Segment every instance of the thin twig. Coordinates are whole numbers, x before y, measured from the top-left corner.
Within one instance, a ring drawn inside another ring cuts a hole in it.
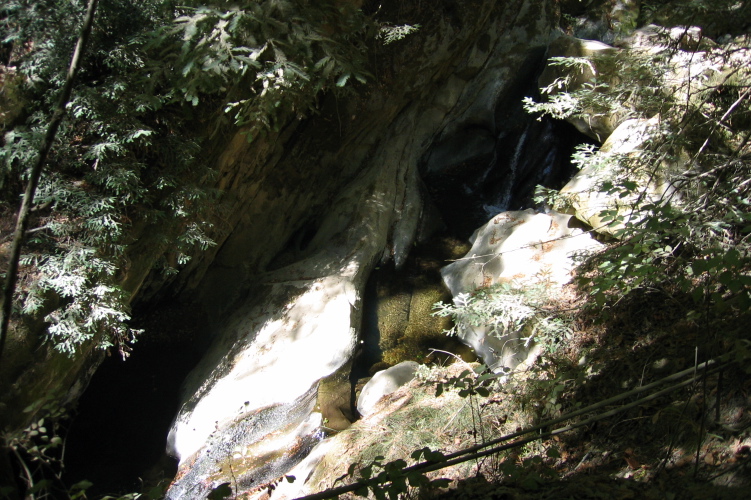
[[[33,477],[26,463],[20,455],[17,450],[15,446],[10,446],[11,449],[16,457],[18,463],[22,468],[26,477],[27,489],[33,488],[34,484]]]

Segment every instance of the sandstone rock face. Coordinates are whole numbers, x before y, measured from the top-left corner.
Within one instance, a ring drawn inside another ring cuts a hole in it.
[[[592,249],[601,246],[590,235],[572,221],[572,216],[553,212],[539,213],[529,209],[524,211],[505,212],[496,216],[476,231],[472,238],[472,247],[465,257],[443,268],[441,273],[446,284],[454,296],[496,284],[515,282],[521,286],[544,282],[556,287],[569,282],[574,265],[571,257],[574,253]]]
[[[445,267],[441,271],[444,281],[453,294],[455,303],[462,300],[463,294],[470,293],[478,289],[504,283],[518,289],[544,285],[553,297],[557,289],[569,281],[574,264],[572,257],[577,253],[597,250],[601,245],[573,222],[571,216],[554,212],[547,214],[528,210],[500,213],[473,234],[471,249],[464,258]],[[525,341],[523,331],[509,331],[494,335],[488,326],[460,325],[459,334],[463,342],[472,347],[493,371],[510,371],[537,354],[533,344]]]
[[[714,42],[701,38],[701,31],[694,27],[678,27],[670,29],[651,25],[635,31],[627,29],[631,36],[620,40],[620,49],[595,40],[582,39],[562,34],[552,42],[548,50],[548,58],[562,57],[587,59],[589,63],[572,67],[548,64],[538,79],[538,85],[552,96],[564,92],[575,92],[587,85],[607,84],[611,86],[619,81],[619,65],[612,64],[608,56],[614,56],[622,50],[645,54],[662,54],[670,57],[670,70],[659,76],[662,80],[661,86],[677,90],[692,78],[707,78],[728,62],[713,59],[710,52]],[[566,119],[583,133],[600,142],[604,142],[627,118],[627,110],[600,112],[590,108],[584,108],[576,115]],[[621,2],[623,9],[617,10],[627,16],[634,13],[624,7],[630,7],[630,2]],[[624,24],[632,24],[631,20],[623,20]],[[674,50],[676,46],[682,50]]]
[[[529,48],[546,44],[551,18],[547,1],[519,0],[510,5],[482,1],[477,11],[465,12],[461,27],[440,19],[423,41],[398,56],[412,59],[404,86],[394,81],[389,88],[401,95],[373,96],[371,102],[357,104],[361,109],[329,114],[334,123],[342,120],[338,138],[299,135],[284,148],[272,142],[294,135],[292,128],[255,146],[267,148],[264,154],[254,153],[237,138],[221,160],[220,184],[238,200],[230,216],[233,229],[213,252],[214,262],[195,260],[178,282],[188,288],[199,279],[203,286],[199,297],[210,311],[230,317],[216,328],[214,344],[186,383],[183,404],[170,433],[169,450],[180,458],[180,470],[168,498],[200,497],[222,482],[259,485],[274,472],[279,475],[290,457],[284,452],[271,469],[255,460],[257,447],[277,435],[297,444],[291,448],[304,454],[315,435],[304,435],[312,420],[318,383],[331,377],[341,379],[357,343],[360,325],[362,289],[373,266],[391,259],[400,266],[416,238],[427,210],[418,172],[420,160],[441,135],[456,124],[478,119],[493,125],[504,97],[505,84],[529,58]],[[322,410],[345,406],[333,390],[343,384],[327,384]],[[512,29],[505,25],[509,8],[515,13],[520,27]]]
[[[358,337],[363,284],[374,265],[392,259],[399,268],[416,238],[426,207],[418,173],[437,175],[495,159],[498,134],[502,132],[505,100],[512,94],[506,83],[533,58],[529,48],[548,41],[547,3],[519,0],[511,5],[519,24],[509,29],[498,2],[479,2],[478,12],[459,21],[441,19],[414,59],[414,78],[401,96],[363,104],[367,111],[347,109],[335,148],[326,146],[310,160],[300,174],[292,174],[301,159],[319,144],[294,145],[292,154],[277,146],[266,165],[254,164],[241,146],[225,157],[222,185],[239,193],[238,212],[232,234],[227,235],[213,265],[197,263],[208,296],[229,280],[249,297],[241,301],[217,299],[217,310],[234,311],[211,351],[190,380],[184,404],[171,433],[171,449],[181,457],[181,471],[168,498],[205,495],[213,486],[239,478],[240,489],[245,491],[279,474],[313,448],[293,473],[301,479],[315,476],[330,453],[347,454],[327,440],[313,447],[320,417],[314,410],[316,394],[322,411],[342,410],[341,389]],[[570,280],[574,253],[598,250],[600,245],[567,214],[526,211],[500,213],[476,232],[467,257],[443,269],[444,280],[455,297],[501,283],[518,288],[547,286],[551,294]],[[536,354],[521,329],[492,336],[488,327],[462,325],[462,337],[495,372],[514,369]],[[653,123],[629,121],[617,116],[591,116],[574,124],[591,137],[606,142],[601,151],[626,157],[641,146]],[[603,43],[560,37],[551,55],[583,56],[617,51]],[[566,192],[586,199],[601,181],[600,172],[584,171]],[[388,371],[374,378],[372,393],[357,404],[364,416],[371,413],[374,403],[393,388],[374,388],[389,378]],[[581,202],[576,215],[594,225],[600,200],[609,208],[613,201],[594,198],[590,211]],[[613,78],[594,69],[571,80],[571,90],[596,78]],[[270,168],[296,176],[294,183],[282,182],[269,187]],[[650,194],[660,198],[670,188],[651,178],[646,184]],[[298,484],[272,494],[277,498],[299,495]],[[250,247],[268,233],[272,241],[263,252]],[[273,467],[258,463],[258,459],[282,455]],[[398,378],[406,380],[415,365],[407,364]],[[257,182],[250,164],[269,177]],[[342,172],[329,190],[324,183],[336,172]],[[550,71],[539,81],[551,83],[559,76]],[[347,417],[342,414],[335,428],[347,427]]]
[[[647,119],[624,119],[619,114],[599,115],[583,109],[584,118],[572,118],[572,123],[579,122],[578,128],[603,142],[593,161],[581,170],[561,191],[562,197],[555,205],[556,210],[573,214],[599,232],[615,236],[628,222],[638,220],[645,205],[659,203],[675,203],[680,201],[674,187],[665,182],[670,175],[684,169],[689,159],[680,151],[672,151],[650,164],[640,155],[649,140],[660,140],[660,115]],[[548,65],[539,81],[541,86],[552,85],[556,80],[569,82],[560,90],[575,91],[588,82],[617,82],[616,64],[608,70],[597,57],[620,50],[626,58],[632,56],[640,58],[655,56],[664,59],[664,70],[657,74],[653,83],[665,91],[696,101],[701,93],[699,89],[724,80],[748,55],[746,50],[740,48],[731,55],[721,57],[715,42],[703,37],[700,28],[687,26],[668,28],[650,25],[634,31],[620,42],[623,49],[613,49],[601,43],[561,36],[551,46],[550,55],[574,56],[592,58],[592,65],[584,68],[581,73]],[[614,223],[602,220],[602,210],[614,211],[624,220]],[[609,194],[603,185],[615,187]],[[630,193],[621,188],[631,184]],[[625,110],[630,104],[626,102],[621,105]]]
[[[357,409],[361,416],[366,417],[374,411],[379,400],[384,396],[393,392],[413,379],[420,364],[412,361],[405,361],[375,374],[367,383],[363,388],[357,402]]]
[[[637,0],[616,0],[613,4],[610,11],[610,16],[613,27],[617,34],[629,33],[637,26],[640,8],[640,2]]]
[[[0,85],[2,85],[3,91],[0,95],[0,133],[4,134],[14,121],[23,113],[24,103],[22,88],[24,84],[24,78],[19,75],[14,67],[10,68],[4,64],[0,64]]]
[[[239,482],[247,485],[267,482],[281,474],[291,457],[287,450],[296,450],[303,454],[314,440],[316,426],[312,424],[318,382],[338,370],[350,360],[356,345],[361,306],[360,292],[371,269],[380,259],[397,212],[393,204],[401,200],[395,193],[407,191],[399,183],[408,164],[391,163],[390,167],[371,171],[351,184],[339,197],[306,248],[307,252],[300,261],[259,277],[260,284],[249,302],[238,307],[203,360],[188,378],[184,403],[170,431],[168,451],[180,459],[180,470],[167,498],[198,497],[224,481],[231,470]],[[272,436],[283,445],[264,454],[257,451],[257,447],[266,447]],[[278,465],[270,467],[269,453],[276,454]]]
[[[215,430],[259,409],[287,403],[295,400],[310,390],[314,382],[332,373],[348,360],[354,349],[354,337],[351,331],[351,309],[359,300],[351,280],[344,276],[325,276],[318,279],[272,285],[267,296],[272,302],[237,314],[226,330],[234,333],[230,347],[222,342],[216,343],[189,381],[198,386],[195,393],[184,407],[170,434],[170,451],[183,462],[201,448]],[[269,304],[283,304],[288,300],[287,304],[274,311]],[[291,371],[292,367],[304,367],[304,370]],[[211,366],[210,372],[203,371]]]

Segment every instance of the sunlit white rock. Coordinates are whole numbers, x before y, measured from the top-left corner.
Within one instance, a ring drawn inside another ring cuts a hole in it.
[[[404,361],[387,369],[376,373],[367,383],[363,388],[357,402],[357,410],[364,417],[370,415],[374,410],[378,402],[382,397],[395,391],[400,387],[408,383],[414,378],[416,370],[420,365],[413,361]]]
[[[229,328],[243,335],[219,362],[177,419],[169,435],[170,452],[182,460],[190,456],[203,446],[210,434],[228,422],[237,419],[240,414],[268,406],[293,401],[310,389],[312,383],[334,372],[352,355],[355,339],[350,323],[351,306],[347,291],[352,288],[346,277],[335,276],[319,279],[285,308],[275,314],[269,314],[261,309],[240,312]],[[273,289],[281,295],[289,285],[279,285]],[[209,357],[205,365],[212,365],[214,357]]]
[[[554,212],[543,214],[530,209],[525,211],[504,212],[496,216],[474,233],[471,240],[473,245],[465,257],[443,268],[441,274],[457,303],[461,294],[503,283],[519,288],[545,285],[553,297],[556,291],[571,280],[575,254],[595,250],[602,246],[591,235],[572,223],[572,216]],[[495,371],[509,371],[524,363],[529,363],[537,352],[534,343],[525,340],[523,331],[506,332],[501,335],[491,335],[489,327],[463,325],[458,329],[461,340],[474,349],[489,367]]]
[[[573,214],[599,232],[614,235],[629,221],[641,217],[639,208],[647,204],[657,204],[669,201],[677,202],[673,188],[667,180],[670,171],[677,167],[664,160],[657,169],[652,164],[638,165],[629,164],[625,159],[641,149],[646,141],[659,133],[659,118],[647,119],[630,119],[623,122],[608,138],[600,149],[597,161],[581,169],[560,191],[562,196],[555,208]],[[636,187],[630,193],[622,192],[608,193],[603,187],[603,183],[608,182],[614,186],[618,186],[625,181],[633,182]],[[603,219],[602,214],[604,210],[617,210],[623,221],[619,223]]]

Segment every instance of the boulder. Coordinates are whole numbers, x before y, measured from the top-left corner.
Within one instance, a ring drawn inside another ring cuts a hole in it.
[[[716,44],[702,36],[701,30],[696,27],[678,27],[668,28],[650,25],[635,31],[626,29],[630,36],[619,41],[619,49],[598,41],[577,38],[563,34],[552,41],[548,49],[548,58],[562,57],[588,59],[588,64],[569,66],[548,64],[538,79],[538,84],[545,94],[552,96],[564,92],[574,93],[588,85],[606,84],[611,86],[619,82],[623,65],[614,63],[613,59],[620,51],[637,56],[654,55],[668,58],[668,66],[656,77],[662,80],[658,85],[680,92],[680,88],[693,79],[699,81],[707,78],[728,62],[712,55],[711,50]],[[630,105],[627,101],[618,109],[605,112],[585,107],[566,120],[583,133],[600,142],[604,142],[616,128],[626,120]],[[617,21],[623,25],[633,25],[633,1],[618,1],[614,9],[623,18]]]
[[[0,92],[0,134],[4,134],[23,113],[25,99],[23,95],[24,79],[17,71],[15,67],[9,67],[0,63],[0,88],[2,88],[2,92]]]
[[[648,142],[660,141],[665,134],[661,117],[620,119],[617,115],[606,117],[610,126],[619,125],[609,133],[601,115],[584,109],[583,116],[576,119],[588,123],[599,139],[607,137],[597,154],[561,191],[561,199],[553,206],[557,210],[572,214],[599,232],[616,237],[626,222],[638,220],[642,215],[640,211],[647,204],[681,202],[678,194],[669,181],[677,173],[684,173],[690,162],[686,153],[676,148],[666,151],[661,159],[653,161],[642,154],[648,147]],[[705,91],[721,86],[743,62],[748,56],[748,50],[740,46],[728,53],[727,46],[719,51],[717,44],[704,36],[700,28],[690,26],[666,27],[647,25],[620,41],[625,55],[642,58],[654,56],[660,65],[652,85],[658,85],[665,93],[678,96],[678,100],[689,99],[689,104],[700,110],[704,105]],[[563,90],[572,91],[596,77],[606,81],[617,81],[616,76],[601,71],[596,50],[586,50],[590,42],[561,36],[551,47],[551,55],[581,55],[595,58],[591,67],[602,73],[598,77],[586,67],[580,76],[572,75],[549,66],[540,79],[540,85],[549,85],[557,78],[568,78],[570,82]],[[614,210],[624,219],[619,223],[605,223],[600,215],[603,210]],[[605,183],[616,187],[611,194],[602,191]],[[618,189],[625,182],[635,187],[628,192]],[[739,136],[732,139],[737,144],[744,139]],[[630,103],[624,102],[621,107],[626,111]]]
[[[530,286],[544,282],[552,287],[569,283],[574,264],[571,258],[574,253],[600,248],[600,244],[568,215],[555,212],[541,213],[529,210],[505,212],[497,215],[474,233],[471,239],[472,246],[465,257],[441,269],[443,279],[453,296],[502,283],[512,283]]]
[[[651,137],[658,133],[659,122],[657,117],[649,120],[639,119],[630,119],[622,123],[611,135],[603,145],[598,153],[598,160],[582,169],[561,189],[561,199],[554,204],[556,209],[573,215],[593,228],[598,232],[615,236],[624,228],[624,224],[639,217],[639,209],[646,204],[663,202],[671,199],[674,190],[668,181],[668,174],[675,166],[665,161],[655,170],[652,166],[635,165],[629,164],[629,158],[640,151],[643,144]],[[636,188],[627,193],[617,193],[611,194],[602,190],[603,183],[609,182],[616,186],[625,181],[636,183]],[[605,210],[617,210],[623,221],[619,223],[604,222],[601,213]]]
[[[365,99],[336,102],[331,95],[321,115],[334,127],[320,127],[316,134],[302,134],[302,128],[323,123],[312,119],[284,129],[262,160],[237,137],[221,159],[220,187],[229,193],[224,197],[239,200],[228,211],[228,232],[217,239],[218,244],[205,259],[194,259],[175,284],[190,290],[200,283],[198,298],[218,321],[213,345],[186,383],[181,407],[169,434],[169,451],[180,459],[179,471],[167,498],[201,498],[222,482],[237,483],[237,494],[259,487],[272,471],[282,475],[283,467],[267,468],[265,456],[253,452],[265,442],[284,434],[296,443],[292,450],[306,450],[316,434],[308,434],[316,405],[336,418],[338,428],[347,426],[340,381],[357,344],[362,312],[362,292],[370,271],[380,262],[403,263],[428,212],[416,167],[440,134],[459,119],[477,115],[468,108],[478,101],[478,90],[489,89],[481,103],[486,121],[495,119],[495,109],[487,104],[501,101],[501,90],[527,59],[529,47],[545,45],[554,8],[538,0],[517,0],[507,5],[485,0],[474,10],[465,12],[462,23],[438,23],[419,32],[423,43],[404,43],[404,49],[393,56],[410,62],[404,76],[397,75],[383,92],[375,90]],[[518,22],[525,30],[508,27],[509,12],[523,14]],[[275,458],[289,465],[281,448]]]
[[[408,383],[414,378],[416,371],[420,365],[413,361],[404,361],[383,371],[377,372],[363,388],[361,393],[357,401],[357,409],[361,416],[366,417],[374,412],[377,404],[382,397],[395,391],[400,387]]]
[[[516,289],[539,286],[546,286],[553,298],[561,286],[569,282],[574,265],[574,254],[596,250],[602,246],[580,227],[570,215],[555,213],[538,213],[531,209],[524,211],[505,212],[496,216],[475,232],[472,238],[472,248],[465,257],[443,268],[441,273],[457,304],[477,289],[505,283]],[[492,328],[486,325],[477,326],[462,324],[459,328],[459,337],[474,350],[494,372],[513,370],[522,363],[531,361],[539,351],[534,345],[526,340],[524,331],[507,331],[500,334],[491,334]]]
[[[604,65],[598,63],[596,59],[604,55],[615,54],[618,49],[598,41],[581,39],[565,35],[561,35],[550,44],[548,51],[548,57],[573,57],[590,59],[591,64],[574,68],[548,64],[538,79],[538,86],[543,89],[549,89],[548,95],[555,95],[561,92],[574,92],[582,88],[586,85],[598,82],[607,83],[613,80],[617,76],[608,72]],[[583,114],[587,117],[575,116],[567,118],[568,122],[575,126],[579,131],[600,142],[604,141],[616,127],[622,118],[614,114],[601,114],[592,109],[584,109]]]
[[[636,27],[638,23],[640,10],[640,0],[615,0],[609,12],[610,21],[616,34],[619,35],[632,32]]]
[[[319,382],[328,377],[341,377],[341,370],[352,358],[357,341],[361,312],[361,291],[371,270],[381,258],[405,195],[406,172],[414,162],[390,162],[369,170],[340,193],[295,263],[259,276],[244,301],[238,303],[205,356],[186,381],[183,403],[169,433],[168,452],[180,459],[178,474],[166,498],[200,498],[221,483],[235,480],[245,489],[271,481],[288,470],[307,453],[316,440],[318,426],[314,425]],[[332,393],[325,396],[326,411],[345,405]],[[259,452],[271,441],[284,444],[267,452]],[[323,393],[337,386],[333,382]]]

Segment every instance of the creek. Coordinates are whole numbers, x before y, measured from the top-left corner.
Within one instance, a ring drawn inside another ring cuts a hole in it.
[[[494,214],[505,210],[531,207],[533,188],[538,184],[557,189],[573,174],[569,159],[574,147],[587,140],[570,125],[546,119],[539,121],[527,117],[508,129],[504,129],[491,139],[488,132],[477,130],[462,130],[426,155],[421,164],[425,198],[430,199],[432,232],[415,245],[403,266],[397,270],[391,262],[381,265],[371,274],[364,292],[361,344],[356,352],[349,379],[353,387],[379,369],[409,359],[421,362],[446,362],[447,356],[430,349],[456,353],[468,360],[475,359],[471,350],[441,332],[448,325],[430,316],[433,303],[451,298],[441,281],[439,270],[450,260],[459,258],[468,250],[467,239],[475,229]],[[179,404],[180,384],[205,352],[209,321],[196,309],[177,304],[161,304],[135,312],[136,323],[148,331],[126,363],[116,356],[107,359],[96,373],[80,402],[68,432],[66,451],[66,478],[70,484],[86,479],[95,483],[89,493],[96,495],[138,491],[174,476],[177,463],[164,453],[165,438]],[[454,151],[449,156],[459,161],[447,162],[445,153],[438,162],[435,151],[447,145],[475,148],[468,151]]]

